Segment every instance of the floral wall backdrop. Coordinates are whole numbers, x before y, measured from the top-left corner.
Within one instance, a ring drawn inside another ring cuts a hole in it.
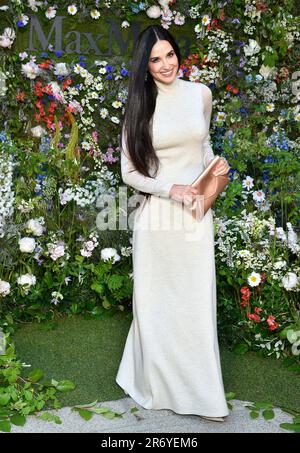
[[[0,311],[2,325],[19,320],[41,320],[73,313],[101,316],[108,310],[130,312],[133,283],[132,266],[132,231],[129,226],[121,229],[122,195],[135,195],[134,189],[124,187],[120,173],[120,124],[125,110],[132,47],[139,31],[146,25],[158,23],[172,32],[178,40],[183,56],[179,76],[194,83],[205,83],[213,91],[213,112],[211,124],[211,140],[215,153],[226,157],[230,165],[230,184],[214,206],[220,337],[241,352],[251,348],[276,357],[288,356],[298,361],[300,352],[299,293],[299,238],[300,58],[300,14],[298,1],[237,0],[219,1],[66,1],[0,1],[0,51],[1,55],[0,96],[1,127],[0,138]],[[115,227],[105,230],[96,228],[100,213],[99,198],[102,194],[116,206]]]

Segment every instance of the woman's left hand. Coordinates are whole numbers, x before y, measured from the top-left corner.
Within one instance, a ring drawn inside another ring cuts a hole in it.
[[[214,173],[215,176],[222,175],[224,175],[228,173],[230,169],[230,167],[227,161],[224,157],[221,157],[219,161],[216,166]]]

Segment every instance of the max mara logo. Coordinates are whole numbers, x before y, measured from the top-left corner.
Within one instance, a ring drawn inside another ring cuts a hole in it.
[[[74,21],[70,27],[69,16],[56,16],[49,24],[39,20],[38,15],[31,15],[30,19],[28,41],[28,47],[23,49],[24,41],[20,45],[22,49],[30,52],[47,52],[49,44],[53,45],[54,51],[62,51],[66,54],[95,55],[110,56],[130,54],[141,30],[147,25],[142,22],[133,22],[128,29],[121,29],[120,22],[111,18],[107,18],[92,24],[88,22],[78,22],[78,27],[74,30]],[[189,55],[189,49],[192,43],[191,39],[193,35],[192,26],[191,31],[185,30],[180,30],[177,41],[182,48],[183,54]]]
[[[100,22],[93,26],[93,31],[82,31],[84,23],[79,24],[78,30],[71,30],[66,20],[68,16],[58,16],[51,22],[52,26],[50,29],[40,22],[38,16],[32,15],[30,19],[28,47],[24,50],[32,52],[39,51],[47,51],[49,44],[53,45],[55,51],[62,51],[67,54],[88,54],[92,53],[95,55],[111,56],[116,54],[115,47],[117,46],[120,54],[125,54],[128,50],[129,41],[136,38],[140,30],[141,24],[135,23],[131,25],[130,33],[126,33],[127,39],[125,40],[121,30],[120,24],[112,19]],[[90,24],[86,22],[86,27],[91,28]]]

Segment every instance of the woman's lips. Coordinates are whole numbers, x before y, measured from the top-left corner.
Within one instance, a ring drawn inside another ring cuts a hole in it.
[[[173,70],[173,69],[168,72],[162,72],[162,75],[166,76],[170,76],[172,74]]]

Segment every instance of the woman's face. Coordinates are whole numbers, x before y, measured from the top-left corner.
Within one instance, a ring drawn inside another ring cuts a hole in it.
[[[178,67],[178,59],[176,54],[171,44],[166,40],[159,40],[152,48],[151,53],[149,58],[148,69],[151,74],[153,78],[165,83],[170,83],[177,77]]]

